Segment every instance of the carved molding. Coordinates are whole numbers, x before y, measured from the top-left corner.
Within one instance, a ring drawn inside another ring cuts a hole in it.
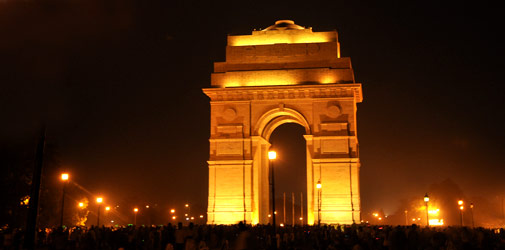
[[[324,98],[355,98],[357,103],[362,101],[361,84],[325,84],[323,85],[295,85],[272,87],[244,87],[222,88],[206,88],[202,90],[206,95],[210,97],[211,101],[240,101],[261,100],[284,99]]]

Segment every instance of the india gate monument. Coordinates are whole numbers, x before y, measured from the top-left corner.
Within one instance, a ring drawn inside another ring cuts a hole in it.
[[[214,71],[211,75],[211,87],[202,90],[210,99],[211,114],[209,172],[208,224],[234,224],[241,221],[250,224],[267,224],[271,222],[270,168],[268,153],[271,147],[269,139],[275,129],[284,123],[297,123],[305,128],[304,138],[306,142],[307,214],[306,223],[310,225],[320,222],[327,224],[348,224],[360,222],[360,166],[356,122],[357,104],[362,101],[361,84],[355,82],[350,57],[341,57],[337,31],[315,32],[310,28],[302,27],[289,20],[281,20],[266,29],[252,31],[251,35],[228,35],[225,62],[214,62]]]

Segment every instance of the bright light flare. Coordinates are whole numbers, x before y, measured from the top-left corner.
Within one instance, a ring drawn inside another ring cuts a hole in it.
[[[97,197],[96,200],[97,203],[102,203],[103,202],[103,198],[101,197]]]
[[[269,151],[268,154],[268,158],[271,160],[275,160],[277,156],[276,151]]]
[[[444,224],[444,220],[442,219],[430,219],[429,221],[429,225],[432,226],[443,226]]]
[[[437,215],[440,211],[440,209],[436,208],[438,209],[429,210],[428,213],[430,214]]]
[[[84,207],[84,203],[83,202],[79,202],[78,205],[81,209],[82,208]]]
[[[463,200],[458,200],[458,205],[461,205],[459,206],[463,205]]]
[[[460,206],[459,208],[460,210],[464,210],[464,206]]]
[[[104,208],[106,209],[104,210],[109,211],[110,209],[110,207],[108,206]]]
[[[321,189],[322,187],[321,181],[319,180],[316,185],[317,190],[318,189]]]
[[[69,174],[67,173],[62,173],[61,176],[61,180],[66,181],[69,179]]]
[[[171,213],[175,213],[175,209],[171,209],[170,212]]]
[[[134,208],[133,210],[136,214],[139,210],[138,208]]]

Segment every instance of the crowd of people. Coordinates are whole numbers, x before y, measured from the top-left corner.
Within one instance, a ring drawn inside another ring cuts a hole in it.
[[[448,249],[505,249],[505,231],[501,229],[494,229],[459,227],[420,227],[414,224],[410,226],[384,226],[363,224],[359,225],[311,226],[296,226],[274,227],[270,225],[261,225],[251,226],[240,223],[232,226],[208,225],[197,225],[191,224],[184,226],[180,222],[177,226],[170,224],[164,226],[138,227],[133,226],[123,227],[84,227],[41,229],[37,232],[36,243],[36,249],[154,249],[159,250],[178,249],[349,249],[356,250],[379,249]],[[5,227],[0,230],[0,239],[2,249],[23,249],[23,230]]]

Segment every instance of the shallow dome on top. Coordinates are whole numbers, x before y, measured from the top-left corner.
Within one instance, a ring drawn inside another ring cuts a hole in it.
[[[305,29],[304,27],[297,25],[291,20],[279,20],[275,22],[275,24],[270,26],[265,29],[264,30],[264,31],[275,30],[298,30]]]

